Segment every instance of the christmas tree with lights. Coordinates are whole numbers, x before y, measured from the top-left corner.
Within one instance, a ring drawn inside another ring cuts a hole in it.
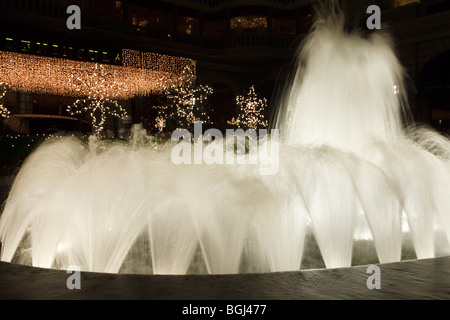
[[[227,123],[231,125],[246,129],[255,129],[263,127],[267,127],[268,121],[264,119],[264,111],[267,106],[267,102],[266,98],[259,99],[256,93],[253,84],[249,90],[247,96],[242,96],[240,95],[236,97],[236,104],[239,109],[239,114],[237,118],[233,118],[229,121]]]
[[[165,104],[165,108],[159,111],[155,121],[155,127],[161,132],[166,126],[170,130],[181,128],[191,130],[195,122],[212,123],[209,116],[210,104],[208,98],[213,93],[213,89],[209,86],[196,84],[195,77],[188,65],[183,71],[179,79],[171,82],[164,81],[161,85],[164,89]],[[168,119],[170,119],[172,125],[168,125]],[[173,126],[176,128],[169,128]]]

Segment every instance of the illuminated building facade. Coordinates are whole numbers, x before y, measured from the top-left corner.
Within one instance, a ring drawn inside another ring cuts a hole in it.
[[[0,47],[1,51],[72,60],[77,62],[100,63],[114,67],[123,66],[123,48],[195,61],[197,81],[212,87],[213,93],[211,98],[212,110],[211,119],[216,127],[224,129],[228,120],[236,116],[236,96],[243,94],[253,85],[260,96],[268,99],[268,118],[275,107],[276,96],[292,70],[296,50],[304,35],[308,32],[313,16],[312,0],[187,0],[183,1],[169,0],[146,1],[142,0],[16,0],[0,0]],[[382,21],[389,24],[396,40],[401,61],[406,67],[413,84],[412,105],[417,120],[431,123],[444,129],[450,117],[445,108],[450,108],[447,79],[445,75],[436,75],[445,65],[450,47],[450,7],[448,1],[436,0],[365,0],[359,1],[341,0],[342,6],[353,20],[363,22],[367,17],[366,9],[368,5],[377,4],[382,8]],[[63,106],[72,104],[75,100],[69,95],[18,92],[9,94],[3,104],[9,107],[10,114],[46,114],[68,116]],[[158,100],[150,94],[135,96],[122,102],[134,122],[141,122],[149,129],[154,129],[154,121],[158,112]],[[74,4],[81,7],[81,30],[69,30],[66,26],[66,7]]]

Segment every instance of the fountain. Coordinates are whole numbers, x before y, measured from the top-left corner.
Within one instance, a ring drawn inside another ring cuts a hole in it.
[[[343,268],[371,263],[389,264],[411,259],[430,259],[448,254],[450,234],[450,140],[431,129],[417,125],[410,120],[403,70],[393,51],[391,38],[383,32],[366,35],[357,31],[345,32],[343,15],[332,6],[323,12],[318,12],[316,22],[300,48],[296,73],[280,104],[275,123],[281,134],[280,144],[268,135],[258,141],[258,149],[277,150],[278,173],[262,176],[260,168],[274,159],[270,151],[259,158],[256,164],[249,164],[248,154],[239,155],[247,162],[233,165],[216,164],[174,164],[173,157],[174,148],[199,146],[217,151],[224,147],[221,139],[210,141],[203,136],[194,141],[172,141],[159,145],[138,126],[134,126],[132,138],[125,142],[105,142],[92,135],[87,143],[70,136],[45,142],[30,155],[15,179],[0,220],[1,260],[40,268],[65,270],[72,264],[86,272],[167,275],[208,274],[262,274],[320,268],[328,269]],[[235,158],[236,151],[224,150],[224,157]]]

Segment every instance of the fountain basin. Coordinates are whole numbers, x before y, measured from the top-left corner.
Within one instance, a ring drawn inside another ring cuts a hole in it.
[[[301,271],[252,274],[217,275],[146,275],[81,272],[80,277],[81,289],[68,290],[66,282],[70,274],[63,270],[58,270],[39,268],[3,262],[0,262],[0,299],[77,300],[92,299],[145,300],[309,300],[336,299],[340,300],[373,299],[403,299],[450,299],[450,256],[436,258],[404,261],[392,263],[379,264],[381,288],[370,290],[367,286],[367,281],[371,274],[367,272],[368,266],[358,266],[346,268],[301,270]]]
[[[345,32],[343,14],[334,11],[337,1],[330,1],[330,9],[319,15],[299,54],[298,69],[291,86],[277,110],[275,128],[283,133],[279,144],[277,131],[248,145],[267,151],[256,163],[249,161],[225,167],[221,161],[196,162],[196,147],[208,147],[211,158],[253,160],[253,147],[245,150],[246,140],[238,140],[228,151],[219,139],[174,139],[160,146],[140,128],[135,126],[129,143],[105,144],[92,135],[87,144],[69,137],[43,144],[25,161],[13,184],[0,221],[0,240],[3,244],[0,269],[1,297],[18,299],[246,299],[445,299],[449,297],[448,244],[450,237],[450,140],[434,131],[411,123],[403,80],[405,73],[393,51],[391,38],[383,33],[362,36],[359,32]],[[296,271],[309,257],[304,244],[310,227],[326,269],[314,265]],[[355,245],[356,232],[358,239],[373,242],[369,261],[355,263],[354,258],[361,258]],[[70,290],[66,284],[70,276],[65,270],[70,264],[81,267],[80,290]],[[379,262],[381,288],[369,289],[371,264]],[[202,258],[204,272],[189,272],[198,251]],[[404,258],[404,231],[408,231],[413,255]],[[272,176],[260,172],[269,162],[279,169]],[[11,263],[21,262],[35,266],[16,265]]]

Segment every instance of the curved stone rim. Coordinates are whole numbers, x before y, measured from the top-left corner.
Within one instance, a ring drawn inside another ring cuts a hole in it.
[[[384,264],[375,264],[379,269],[380,289],[369,289],[367,284],[373,274],[367,266],[357,266],[346,268],[298,270],[300,271],[251,274],[217,275],[151,275],[80,272],[81,289],[68,289],[67,284],[68,278],[74,273],[69,273],[64,270],[45,269],[4,262],[0,262],[0,299],[37,300],[204,300],[365,300],[380,299],[384,300],[435,299],[450,299],[450,256],[429,259],[404,261]]]

